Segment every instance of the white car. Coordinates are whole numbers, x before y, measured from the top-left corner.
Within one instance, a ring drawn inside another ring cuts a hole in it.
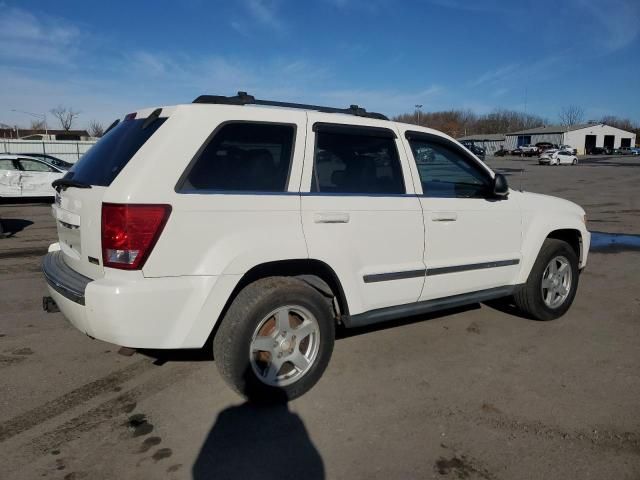
[[[90,337],[133,348],[181,349],[203,347],[211,337],[215,359],[223,378],[233,389],[253,400],[290,399],[303,394],[319,380],[331,357],[336,325],[352,328],[511,295],[525,314],[540,321],[561,317],[571,306],[591,242],[583,208],[559,198],[510,190],[503,175],[494,172],[455,140],[435,130],[392,121],[358,107],[342,109],[257,100],[241,91],[236,97],[200,96],[191,104],[142,110],[128,115],[83,156],[66,178],[54,182],[58,191],[53,208],[59,239],[42,261],[50,297],[44,298],[45,309],[54,303],[72,324]]]
[[[578,165],[578,159],[575,155],[568,151],[554,149],[550,149],[542,153],[539,157],[539,165]]]
[[[0,154],[0,197],[52,197],[56,194],[52,186],[52,182],[63,177],[66,173],[66,170],[52,165],[37,158],[19,155]]]

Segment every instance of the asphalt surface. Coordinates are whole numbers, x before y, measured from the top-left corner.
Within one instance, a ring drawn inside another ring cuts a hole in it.
[[[571,311],[554,322],[536,322],[519,317],[507,302],[485,304],[364,330],[342,333],[326,374],[312,391],[287,406],[255,407],[247,404],[224,385],[208,351],[146,352],[127,357],[117,353],[119,347],[90,339],[70,326],[60,314],[45,314],[40,303],[46,288],[38,269],[41,256],[56,238],[49,203],[1,203],[0,212],[10,236],[0,240],[0,479],[102,479],[213,478],[448,479],[640,479],[640,247],[638,237],[607,234],[640,234],[640,160],[636,157],[591,157],[576,167],[541,167],[532,159],[486,159],[489,165],[509,175],[510,185],[563,197],[580,203],[588,212],[590,230],[599,232],[596,251],[592,251]]]

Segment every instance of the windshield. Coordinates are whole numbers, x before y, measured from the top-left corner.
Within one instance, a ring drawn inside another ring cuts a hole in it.
[[[71,178],[75,181],[90,185],[103,186],[109,186],[134,155],[164,122],[166,118],[159,118],[143,129],[146,119],[125,119],[98,141],[71,169],[66,178]]]

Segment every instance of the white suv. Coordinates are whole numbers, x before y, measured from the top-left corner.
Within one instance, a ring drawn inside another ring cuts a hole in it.
[[[492,171],[458,142],[435,130],[395,122],[355,106],[345,110],[258,100],[242,92],[233,97],[201,96],[191,104],[138,111],[117,124],[55,186],[58,192],[53,209],[60,239],[42,261],[51,296],[66,318],[89,336],[127,347],[163,349],[200,348],[212,340],[214,356],[222,376],[235,390],[252,399],[295,398],[318,382],[332,353],[336,323],[351,328],[510,295],[528,316],[542,320],[556,319],[567,311],[575,296],[580,271],[586,264],[590,240],[583,209],[566,200],[508,189],[505,177]]]

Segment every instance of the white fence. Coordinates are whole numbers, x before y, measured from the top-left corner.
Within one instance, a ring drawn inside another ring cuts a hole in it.
[[[96,141],[47,141],[25,140],[0,139],[0,153],[20,154],[37,153],[41,153],[51,155],[67,162],[74,163],[96,143]]]

